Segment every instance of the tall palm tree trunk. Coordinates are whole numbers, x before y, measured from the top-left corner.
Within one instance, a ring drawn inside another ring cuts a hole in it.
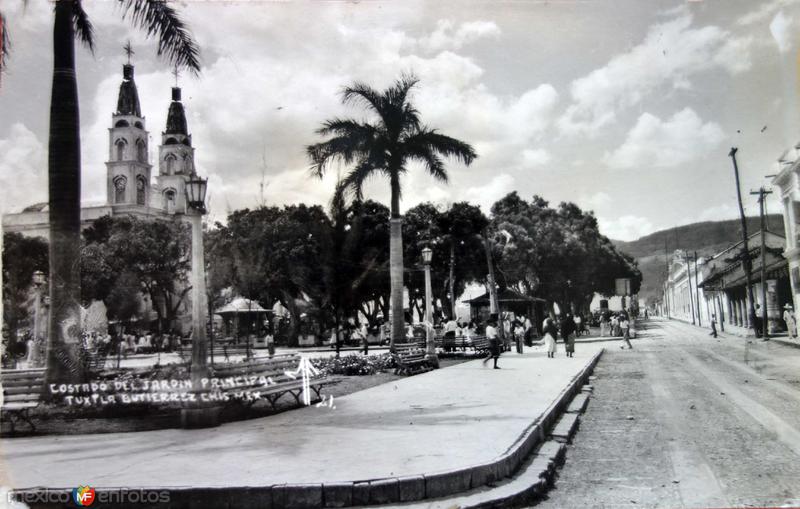
[[[403,276],[404,270],[402,236],[402,221],[399,211],[399,202],[400,192],[399,175],[394,171],[391,180],[390,254],[391,328],[390,350],[394,351],[394,344],[404,342],[405,334],[405,323],[403,297],[404,280]]]
[[[74,36],[72,18],[72,0],[58,0],[55,6],[55,17],[53,37],[54,61],[50,116],[48,165],[50,230],[49,258],[50,268],[50,309],[47,350],[47,372],[46,377],[48,382],[80,381],[84,375],[79,356],[81,324],[79,300],[80,294],[80,124],[75,62]]]

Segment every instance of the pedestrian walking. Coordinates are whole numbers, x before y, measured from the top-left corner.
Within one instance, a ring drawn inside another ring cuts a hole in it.
[[[565,313],[562,318],[560,325],[560,332],[565,345],[565,353],[568,358],[570,355],[570,350],[569,346],[570,338],[572,338],[573,352],[574,350],[574,338],[573,334],[575,331],[575,323],[570,313]]]
[[[497,314],[492,314],[487,321],[485,332],[486,337],[489,341],[490,350],[488,356],[483,361],[484,366],[490,358],[494,360],[494,369],[501,369],[497,364],[501,351],[502,347],[497,328]]]
[[[556,340],[558,335],[558,331],[552,319],[548,317],[544,320],[543,330],[544,340],[547,351],[548,358],[553,358],[555,354],[556,350]]]
[[[793,306],[787,303],[784,307],[783,317],[786,324],[787,330],[788,335],[791,340],[797,337],[796,320],[793,310]]]
[[[632,346],[630,342],[630,333],[629,335],[630,327],[630,323],[627,316],[622,312],[618,320],[619,327],[621,330],[622,337],[622,341],[627,345],[628,349],[632,349]],[[622,345],[621,348],[624,349],[625,345]]]
[[[514,337],[516,346],[516,350],[518,354],[522,354],[523,352],[524,326],[521,320],[525,318],[516,318],[513,325]]]
[[[708,334],[714,338],[718,337],[716,326],[716,319],[715,314],[711,314],[711,332],[712,333]]]
[[[600,333],[601,337],[605,337],[609,331],[609,317],[607,313],[601,311],[600,318]]]

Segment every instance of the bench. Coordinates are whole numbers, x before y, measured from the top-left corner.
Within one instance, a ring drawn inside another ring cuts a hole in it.
[[[472,347],[475,353],[482,355],[489,352],[491,349],[491,344],[489,339],[485,336],[476,336],[472,338]]]
[[[302,377],[298,375],[294,378],[285,373],[297,371],[300,361],[300,356],[295,354],[275,355],[270,358],[259,358],[244,362],[238,362],[223,364],[215,364],[212,368],[213,378],[224,379],[233,378],[237,383],[223,386],[218,390],[230,400],[239,401],[246,404],[252,404],[261,399],[266,399],[274,410],[277,401],[285,394],[290,394],[294,397],[297,404],[301,402],[300,397],[303,392],[303,384]],[[321,398],[321,390],[323,386],[332,383],[325,375],[315,375],[309,379],[309,389],[315,393],[317,401]]]
[[[85,362],[86,369],[91,373],[97,373],[103,370],[105,366],[107,354],[99,351],[86,351]]]
[[[402,375],[402,374],[411,375],[433,369],[435,367],[426,359],[426,349],[418,343],[396,343],[392,354],[395,364],[395,374]]]
[[[2,384],[3,400],[0,410],[6,416],[11,427],[11,432],[15,433],[15,422],[23,420],[28,423],[32,431],[36,430],[35,425],[30,418],[29,411],[37,407],[41,400],[45,373],[43,369],[26,369],[24,370],[3,370],[0,374],[0,383]]]

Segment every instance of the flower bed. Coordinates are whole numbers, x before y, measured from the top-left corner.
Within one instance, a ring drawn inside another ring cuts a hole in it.
[[[314,366],[322,372],[328,375],[335,375],[358,376],[372,375],[395,367],[392,357],[388,354],[373,355],[367,356],[352,354],[335,358],[336,357],[312,359],[311,361]]]

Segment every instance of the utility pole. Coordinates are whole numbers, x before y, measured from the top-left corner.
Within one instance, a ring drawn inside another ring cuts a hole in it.
[[[702,326],[701,322],[700,303],[699,291],[698,272],[698,258],[697,253],[698,252],[694,251],[695,280],[695,296],[697,311],[697,316],[698,326]]]
[[[768,329],[768,316],[766,296],[766,262],[765,255],[766,251],[765,234],[765,205],[766,195],[771,194],[773,191],[766,191],[763,186],[757,191],[751,191],[750,194],[759,196],[758,200],[759,204],[761,237],[760,255],[761,259],[761,289],[762,311],[762,336],[764,341],[769,340]]]
[[[664,292],[665,298],[665,308],[666,318],[669,319],[670,318],[669,313],[668,293],[669,285],[669,266],[670,268],[668,249],[668,239],[667,235],[664,236],[665,254],[665,270],[666,274],[665,279],[665,288]]]
[[[733,163],[738,203],[740,214],[743,240],[742,251],[742,261],[745,274],[747,297],[749,301],[748,314],[748,319],[750,327],[755,328],[755,308],[753,291],[751,282],[752,280],[752,263],[749,251],[746,218],[744,212],[741,194],[739,174],[736,156],[738,150],[736,147],[732,147],[729,153]]]
[[[687,283],[688,287],[689,303],[691,312],[692,320],[692,324],[695,325],[695,313],[694,300],[692,296],[691,273],[690,256],[686,252],[684,258],[686,263],[687,275]]]

